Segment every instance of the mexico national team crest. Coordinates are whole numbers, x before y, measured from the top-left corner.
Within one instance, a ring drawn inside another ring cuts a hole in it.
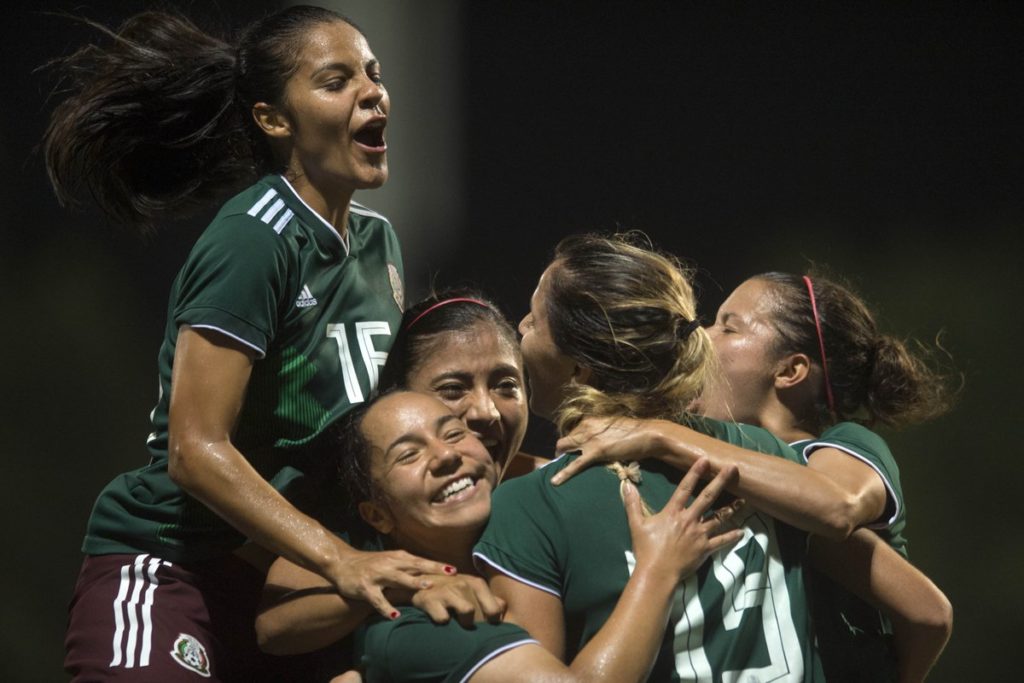
[[[192,671],[206,678],[210,678],[209,660],[204,646],[193,636],[181,633],[176,640],[170,653],[176,662],[183,667]]]
[[[398,306],[399,310],[404,312],[404,290],[402,281],[397,269],[394,264],[388,263],[387,265],[389,278],[394,300]]]

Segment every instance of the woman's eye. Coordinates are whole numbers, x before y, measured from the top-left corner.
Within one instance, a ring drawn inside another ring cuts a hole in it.
[[[419,452],[418,449],[408,449],[399,453],[396,458],[395,462],[401,464],[405,464],[414,461],[417,456]]]
[[[461,428],[451,430],[444,435],[444,440],[449,443],[453,443],[461,440],[466,435],[466,430]]]
[[[517,380],[509,378],[498,383],[497,388],[498,391],[504,394],[518,394],[520,390],[520,384]]]
[[[456,400],[462,397],[467,392],[463,386],[455,384],[447,384],[436,388],[435,391],[438,395],[440,397],[445,400]]]
[[[341,78],[335,78],[328,81],[324,84],[325,89],[332,91],[337,91],[343,89],[347,83],[347,79]]]
[[[383,84],[383,78],[381,73],[370,73],[369,76],[370,80],[376,84],[381,85]]]

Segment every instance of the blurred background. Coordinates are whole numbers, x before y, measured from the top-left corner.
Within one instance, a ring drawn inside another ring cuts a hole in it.
[[[908,506],[911,559],[943,588],[955,606],[955,633],[931,680],[945,682],[1005,680],[1024,608],[1020,453],[1024,439],[1021,417],[1021,229],[1024,225],[1024,102],[1024,7],[1016,3],[818,3],[490,2],[361,0],[329,3],[357,21],[381,62],[394,105],[388,134],[391,181],[358,199],[390,217],[402,239],[411,301],[437,285],[476,282],[518,320],[557,239],[572,232],[637,229],[697,267],[703,318],[708,321],[732,286],[764,270],[803,271],[813,263],[845,276],[879,312],[885,330],[930,342],[940,330],[965,385],[952,415],[887,437],[900,461]],[[113,25],[147,6],[181,9],[210,31],[228,33],[278,5],[260,1],[166,2],[52,1],[16,5],[4,12],[0,160],[8,171],[0,188],[0,303],[6,312],[0,342],[3,541],[2,681],[62,681],[63,634],[84,525],[96,494],[113,475],[144,463],[148,415],[156,399],[156,361],[169,284],[210,214],[167,226],[146,241],[110,226],[93,210],[70,211],[56,205],[36,148],[46,123],[53,80],[36,68],[96,36],[89,28],[47,12],[67,11]],[[550,454],[552,435],[535,419],[526,449]]]

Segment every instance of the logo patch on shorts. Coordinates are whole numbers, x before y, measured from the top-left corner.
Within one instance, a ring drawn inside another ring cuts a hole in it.
[[[400,311],[404,311],[404,288],[401,278],[395,265],[391,263],[387,264],[389,278],[394,300],[399,307]]]
[[[181,633],[176,640],[170,653],[175,661],[184,668],[191,670],[206,678],[210,678],[209,660],[204,646],[193,636]]]

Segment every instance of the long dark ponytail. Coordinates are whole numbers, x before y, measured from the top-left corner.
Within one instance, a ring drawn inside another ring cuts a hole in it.
[[[87,193],[114,222],[146,231],[157,217],[181,217],[251,182],[264,173],[280,170],[281,162],[273,158],[266,139],[253,120],[251,110],[256,101],[280,105],[286,83],[297,67],[296,54],[309,28],[331,21],[351,22],[330,10],[296,5],[257,21],[243,32],[237,48],[225,40],[206,33],[184,17],[160,11],[143,12],[126,20],[116,31],[85,19],[111,41],[104,46],[89,44],[49,64],[60,76],[57,91],[64,98],[54,109],[42,143],[46,165],[56,195],[62,204],[74,204],[81,193]]]

